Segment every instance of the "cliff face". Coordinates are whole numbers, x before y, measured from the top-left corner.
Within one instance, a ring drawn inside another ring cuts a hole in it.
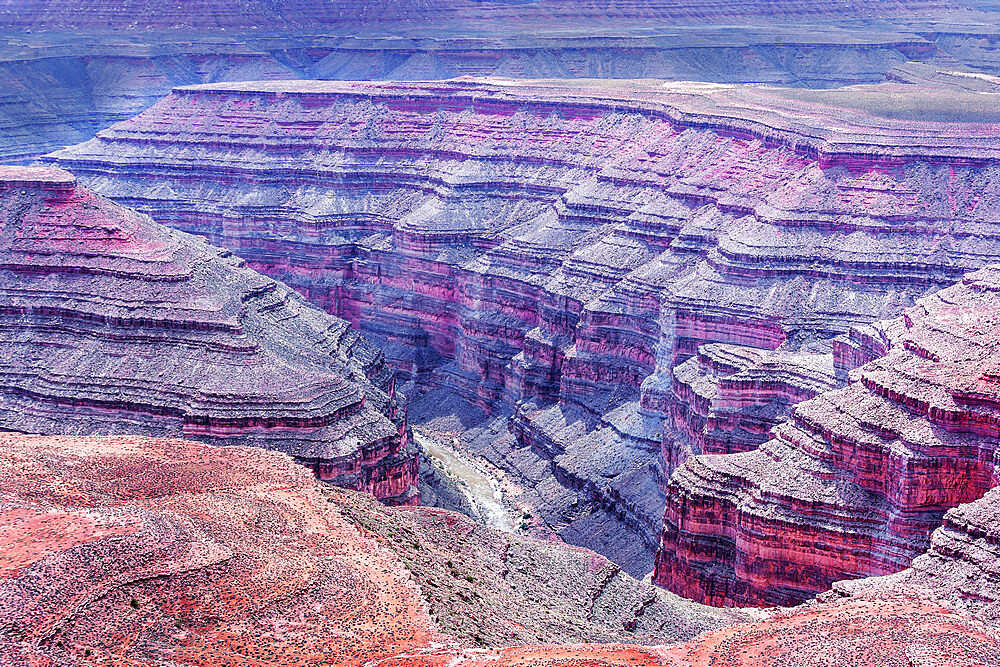
[[[310,305],[293,291],[247,268],[242,260],[197,238],[168,229],[76,185],[74,177],[58,169],[2,167],[0,177],[0,428],[29,433],[58,434],[114,433],[188,437],[220,445],[247,444],[286,452],[314,470],[321,479],[370,492],[393,502],[410,502],[417,466],[415,453],[407,446],[405,412],[392,396],[395,386],[381,352],[343,322]]]
[[[535,489],[563,536],[612,553],[628,536],[596,537],[598,512],[633,535],[632,572],[648,571],[659,533],[666,474],[692,452],[749,450],[798,401],[844,382],[841,356],[849,342],[828,340],[857,326],[895,315],[917,298],[1000,256],[996,219],[997,143],[985,112],[971,105],[987,83],[975,78],[969,87],[894,84],[820,93],[642,82],[370,84],[303,82],[225,84],[180,89],[148,111],[50,159],[73,168],[90,187],[185,230],[203,234],[357,327],[384,349],[391,365],[423,390],[434,389],[500,418],[469,441]],[[892,98],[894,118],[878,114]]]
[[[239,447],[216,448],[193,442],[135,437],[47,437],[0,434],[0,625],[0,665],[80,665],[127,662],[133,665],[382,665],[386,667],[636,666],[682,667],[809,664],[871,667],[946,656],[951,664],[987,667],[1000,660],[996,629],[928,598],[900,591],[764,614],[759,622],[730,628],[737,615],[665,598],[640,603],[638,623],[646,613],[663,623],[658,632],[688,635],[696,627],[718,628],[684,644],[669,646],[533,644],[511,648],[490,634],[495,627],[562,640],[565,633],[603,630],[611,637],[629,637],[633,629],[613,625],[628,609],[616,609],[599,595],[590,601],[569,586],[584,583],[625,593],[643,588],[609,572],[607,561],[584,550],[548,543],[527,544],[506,563],[512,570],[535,562],[519,563],[519,556],[553,565],[538,577],[503,570],[483,575],[456,557],[453,574],[429,569],[434,559],[421,552],[450,554],[450,544],[462,543],[459,554],[492,549],[506,539],[450,513],[420,508],[384,508],[357,494],[321,485],[283,454]],[[449,623],[451,617],[436,607],[435,587],[457,591],[451,600],[458,614],[488,609],[482,628],[488,648],[463,649],[461,644],[480,643]],[[559,603],[593,604],[588,615],[564,624]],[[509,605],[479,603],[481,596],[490,601],[510,597]]]
[[[1000,489],[995,488],[980,499],[949,510],[945,515],[943,523],[932,535],[929,548],[914,560],[910,568],[891,575],[834,583],[835,593],[857,597],[902,588],[920,589],[971,613],[994,627],[1000,622],[1000,588],[997,575],[1000,560]]]
[[[896,322],[878,327],[881,337],[857,335],[838,349],[855,351],[855,359],[882,351],[886,354],[851,372],[851,384],[795,406],[791,420],[777,427],[771,440],[753,452],[724,456],[699,456],[688,460],[669,481],[661,550],[657,559],[656,580],[676,591],[719,604],[788,604],[825,590],[837,579],[899,572],[927,548],[929,536],[948,509],[979,498],[996,483],[994,464],[1000,420],[996,355],[1000,314],[1000,268],[990,267],[967,275],[961,283],[922,299]],[[964,531],[968,541],[987,537],[976,517],[988,516],[991,503],[952,511],[924,563],[961,538],[949,537]],[[864,342],[883,341],[866,352]]]

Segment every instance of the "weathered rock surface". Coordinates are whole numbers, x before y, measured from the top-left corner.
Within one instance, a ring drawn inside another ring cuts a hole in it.
[[[48,158],[73,168],[90,187],[185,230],[205,235],[354,325],[383,348],[392,366],[421,387],[444,393],[494,418],[469,431],[466,444],[517,475],[538,495],[538,513],[566,539],[605,552],[637,575],[649,571],[658,541],[667,475],[690,452],[747,450],[762,441],[767,427],[787,416],[790,404],[841,383],[851,338],[829,339],[899,313],[915,300],[1000,257],[997,141],[991,78],[938,74],[914,82],[818,91],[612,81],[564,82],[455,81],[435,83],[262,82],[181,88],[146,112]],[[728,349],[746,360],[730,367],[707,359]],[[701,398],[684,387],[702,372]]]
[[[515,557],[555,565],[543,578],[469,569],[472,559],[452,563],[459,576],[441,571],[438,556],[504,547],[503,538],[450,513],[422,508],[386,508],[353,493],[321,485],[284,455],[255,449],[136,437],[45,437],[0,433],[0,665],[129,665],[378,665],[382,667],[632,666],[793,665],[883,666],[899,664],[993,666],[1000,660],[996,631],[962,612],[913,594],[873,595],[764,614],[760,623],[716,629],[685,644],[651,647],[617,644],[539,645],[471,650],[476,637],[449,622],[462,612],[481,614],[485,632],[504,627],[522,639],[533,634],[560,639],[594,632],[607,621],[607,638],[630,633],[610,625],[634,610],[610,608],[607,594],[590,601],[567,586],[599,584],[638,592],[637,584],[612,575],[604,558],[565,545],[524,542]],[[659,599],[638,610],[637,623],[647,614],[668,624],[659,631],[683,635],[699,627],[733,623],[722,611],[669,600],[661,591]],[[574,628],[556,612],[528,614],[526,605],[593,604],[593,613]],[[434,608],[436,585],[455,591],[453,616]],[[504,637],[483,634],[483,643],[502,646]],[[500,597],[512,601],[503,607],[488,604]]]
[[[787,416],[792,405],[838,386],[832,351],[824,351],[822,345],[792,353],[729,344],[709,343],[699,347],[696,355],[674,367],[670,419],[663,435],[664,465],[671,470],[694,454],[726,454],[753,450],[768,440],[770,431]]]
[[[448,642],[431,623],[402,563],[373,541],[365,538],[324,500],[322,486],[285,456],[259,450],[137,437],[47,437],[1,434],[0,477],[2,522],[0,560],[0,663],[6,666],[100,664],[267,665],[358,664],[427,650],[432,642]]]
[[[946,512],[943,525],[934,532],[927,552],[917,557],[908,569],[886,576],[836,582],[833,587],[836,593],[855,596],[904,588],[919,589],[966,610],[994,627],[1000,624],[1000,521],[1000,488],[994,488],[981,499],[957,507]]]
[[[943,667],[949,666],[986,667],[1000,664],[1000,650],[995,627],[924,594],[898,589],[887,593],[769,612],[770,618],[758,623],[719,630],[675,648],[666,648],[666,664],[678,667],[853,667],[910,666]]]
[[[857,359],[877,351],[879,340],[885,355],[851,372],[851,384],[795,406],[791,420],[776,428],[773,439],[753,452],[723,456],[707,455],[691,458],[670,478],[661,549],[657,558],[656,581],[688,596],[721,604],[789,604],[827,589],[834,580],[899,572],[927,548],[931,531],[940,525],[946,510],[977,499],[997,483],[995,459],[1000,421],[1000,383],[996,355],[1000,340],[1000,267],[992,266],[967,275],[961,283],[922,299],[896,322],[853,336]],[[930,552],[905,580],[920,581],[920,571],[943,554],[962,563],[951,570],[958,580],[977,562],[979,547],[959,548],[960,543],[986,539],[984,564],[990,562],[989,518],[995,509],[992,499],[951,511]]]
[[[53,168],[1,167],[0,172],[0,429],[43,434],[132,434],[187,437],[217,444],[244,444],[283,451],[314,470],[321,479],[365,491],[394,502],[411,502],[417,469],[416,453],[407,445],[405,411],[394,397],[394,382],[381,352],[343,321],[312,306],[292,290],[247,268],[244,261],[198,238],[169,229],[78,186],[72,174]]]
[[[442,630],[469,647],[524,645],[542,643],[568,644],[584,642],[609,643],[619,641],[652,645],[686,640],[701,632],[749,620],[742,612],[729,613],[689,602],[658,587],[635,580],[605,558],[593,552],[556,541],[546,541],[500,532],[478,524],[462,514],[428,507],[388,507],[360,494],[345,492],[335,494],[335,503],[344,517],[380,538],[406,565],[422,593],[429,613]]]

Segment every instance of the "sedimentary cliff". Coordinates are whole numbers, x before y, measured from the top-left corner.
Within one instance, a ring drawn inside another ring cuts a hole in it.
[[[43,434],[125,433],[193,438],[219,445],[246,444],[283,451],[314,470],[319,477],[350,488],[363,489],[392,502],[412,502],[417,464],[415,452],[408,446],[405,412],[394,396],[394,382],[381,352],[343,321],[310,305],[295,292],[247,268],[243,260],[198,238],[157,225],[146,216],[119,206],[79,186],[71,174],[52,168],[1,167],[0,172],[0,429]]]
[[[854,356],[864,358],[863,343],[880,340],[884,355],[851,372],[851,384],[797,405],[790,420],[776,428],[773,439],[753,452],[723,456],[705,455],[689,459],[670,480],[655,579],[675,591],[719,604],[789,604],[827,589],[834,580],[901,571],[928,547],[929,537],[949,508],[977,499],[997,483],[994,461],[997,448],[1000,398],[996,354],[1000,340],[1000,267],[989,267],[967,275],[961,283],[922,299],[896,322],[877,327],[885,336],[858,335],[838,349],[859,351]],[[945,551],[950,558],[960,554],[948,544],[961,542],[955,532],[966,532],[968,541],[986,538],[993,503],[987,502],[951,512],[924,563]]]
[[[957,507],[947,512],[942,526],[933,533],[928,550],[914,560],[910,568],[891,575],[836,582],[833,591],[826,597],[833,598],[837,594],[860,596],[903,588],[918,589],[968,611],[978,618],[995,626],[1000,622],[1000,580],[997,575],[1000,564],[1000,488],[994,488],[981,499]]]
[[[205,235],[354,325],[383,348],[393,367],[423,390],[434,390],[499,420],[471,431],[466,444],[519,476],[537,495],[539,512],[569,540],[600,549],[639,574],[651,568],[664,505],[660,491],[674,465],[693,452],[749,450],[799,401],[844,382],[841,355],[851,339],[830,340],[856,327],[897,315],[917,297],[952,283],[965,272],[1000,259],[997,219],[1000,145],[984,111],[973,105],[987,81],[954,76],[946,83],[897,83],[826,92],[633,82],[570,83],[457,81],[426,84],[280,82],[180,88],[153,108],[49,159],[73,168],[90,187],[179,228]]]
[[[483,572],[461,557],[502,547],[506,538],[469,524],[464,517],[437,510],[381,507],[357,494],[321,485],[286,456],[256,449],[137,437],[44,437],[0,433],[0,665],[85,665],[125,662],[134,665],[379,665],[383,667],[631,666],[696,667],[724,664],[740,667],[798,664],[873,667],[948,656],[949,664],[988,667],[1000,660],[996,629],[930,598],[899,591],[762,614],[759,622],[733,627],[740,616],[655,594],[643,602],[628,597],[645,587],[611,572],[605,560],[584,550],[543,542],[521,544],[504,561],[511,570]],[[715,629],[681,645],[647,647],[621,644],[569,645],[554,643],[599,632],[609,639],[631,638],[634,626],[616,625],[629,616],[639,625],[638,640],[650,629],[684,638],[705,627]],[[451,621],[482,613],[482,635],[477,636]],[[438,607],[437,587],[453,592],[451,613]],[[538,577],[515,570],[544,563],[552,566]],[[548,638],[550,643],[510,647],[526,637]],[[450,555],[457,546],[455,562],[442,563],[424,551]],[[574,615],[561,615],[567,602]],[[616,609],[615,598],[629,600]]]

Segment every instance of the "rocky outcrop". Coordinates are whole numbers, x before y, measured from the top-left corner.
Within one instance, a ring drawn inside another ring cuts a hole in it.
[[[838,386],[833,353],[817,349],[806,349],[793,353],[720,343],[708,343],[699,347],[696,355],[674,367],[670,416],[663,435],[664,466],[671,470],[694,454],[726,454],[753,450],[768,440],[771,429],[783,421],[794,404]]]
[[[767,612],[767,620],[705,634],[691,642],[665,650],[666,664],[676,667],[782,667],[788,665],[811,665],[857,667],[881,667],[885,665],[900,665],[989,667],[1000,663],[1000,646],[994,626],[920,592],[898,589],[891,592]]]
[[[187,437],[221,445],[244,444],[283,451],[314,470],[321,479],[369,492],[392,502],[412,502],[417,468],[416,453],[408,446],[405,412],[393,395],[396,387],[380,351],[344,322],[315,308],[286,287],[247,268],[242,260],[197,238],[168,229],[80,187],[69,173],[50,168],[0,167],[0,429],[47,434],[132,434]]]
[[[933,532],[928,551],[915,559],[910,567],[898,573],[886,576],[836,582],[829,597],[838,594],[860,596],[906,588],[922,590],[965,610],[995,627],[1000,623],[1000,533],[1000,488],[994,488],[981,499],[957,507],[947,512],[942,526]]]
[[[211,447],[194,442],[136,437],[47,437],[0,434],[0,513],[3,517],[0,557],[0,665],[95,664],[124,661],[149,665],[176,664],[359,664],[427,649],[431,642],[449,642],[431,623],[402,563],[374,541],[366,538],[324,501],[322,486],[284,455],[241,447]]]
[[[739,451],[757,445],[794,402],[846,381],[837,370],[854,348],[848,331],[898,314],[916,298],[952,283],[965,272],[1000,259],[996,187],[1000,149],[991,126],[965,104],[984,97],[944,76],[922,85],[901,83],[824,92],[639,82],[579,83],[456,81],[423,84],[292,82],[212,85],[179,89],[151,109],[49,159],[73,168],[89,186],[179,228],[205,235],[354,325],[383,348],[392,366],[421,389],[440,390],[502,421],[472,433],[467,443],[544,494],[548,522],[567,538],[609,553],[619,547],[634,574],[652,566],[667,476],[689,451]],[[717,405],[685,393],[685,372],[712,374]],[[709,351],[740,350],[746,361],[709,368]],[[677,444],[670,428],[688,434],[689,445]],[[891,98],[893,117],[880,111]]]
[[[993,266],[967,275],[960,284],[922,299],[895,323],[878,327],[885,355],[851,372],[851,384],[797,405],[790,420],[776,428],[773,439],[754,451],[743,454],[693,457],[680,467],[669,482],[661,548],[657,558],[656,581],[699,600],[722,604],[786,604],[808,598],[840,579],[897,572],[927,548],[930,535],[949,508],[977,499],[997,483],[993,461],[997,450],[1000,396],[996,359],[1000,313],[1000,268]],[[925,562],[945,546],[956,530],[968,532],[970,541],[984,536],[972,517],[988,515],[991,502],[952,512]],[[858,349],[878,349],[870,330],[850,337]],[[948,557],[962,556],[952,548]]]
[[[542,540],[496,531],[455,512],[427,507],[388,507],[361,494],[340,491],[333,498],[342,516],[379,538],[406,563],[427,604],[428,611],[441,629],[469,647],[527,645],[541,643],[563,644],[624,642],[653,645],[684,641],[702,632],[749,620],[749,616],[739,611],[716,609],[689,602],[669,592],[626,575],[620,567],[593,552],[555,540]]]
[[[742,614],[705,608],[627,580],[600,557],[581,549],[503,536],[470,524],[464,517],[439,510],[382,507],[358,494],[321,485],[283,454],[241,447],[216,448],[188,441],[134,437],[46,437],[0,433],[0,665],[83,665],[125,662],[147,665],[343,665],[503,667],[585,664],[592,667],[827,664],[851,667],[931,662],[942,655],[951,664],[991,667],[1000,657],[996,631],[966,614],[929,599],[900,591],[761,614],[758,623],[731,626]],[[684,644],[648,647],[619,644],[556,644],[573,637],[645,639],[651,629],[661,637],[685,636],[704,626],[716,629]],[[496,551],[505,569],[485,567],[476,557]],[[440,608],[437,588],[448,591],[451,610]],[[551,643],[510,647],[537,636]],[[474,612],[480,625],[467,623]]]

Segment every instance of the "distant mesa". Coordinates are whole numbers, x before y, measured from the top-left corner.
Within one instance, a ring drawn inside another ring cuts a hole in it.
[[[165,228],[76,184],[73,175],[56,168],[0,167],[0,392],[0,429],[49,435],[98,433],[188,437],[220,445],[243,444],[283,451],[314,470],[320,478],[369,492],[393,502],[411,502],[417,462],[408,441],[404,411],[395,397],[391,374],[380,351],[342,321],[315,308],[290,289],[247,268],[242,260],[197,238]]]
[[[669,0],[640,0],[627,3],[563,0],[484,2],[477,0],[390,0],[369,4],[360,0],[330,0],[320,3],[303,0],[288,0],[278,3],[261,0],[249,0],[237,6],[205,0],[188,0],[180,5],[168,0],[135,0],[81,3],[70,0],[4,0],[0,5],[0,25],[19,28],[31,27],[146,30],[155,28],[312,29],[323,27],[399,26],[403,27],[428,26],[451,23],[461,26],[477,21],[503,24],[521,20],[557,22],[592,22],[622,20],[632,23],[655,20],[726,21],[755,19],[794,20],[836,17],[865,18],[914,14],[953,9],[962,5],[942,0],[920,0],[913,2],[862,0],[839,0],[832,2],[813,0],[764,0],[746,3],[710,3]]]

